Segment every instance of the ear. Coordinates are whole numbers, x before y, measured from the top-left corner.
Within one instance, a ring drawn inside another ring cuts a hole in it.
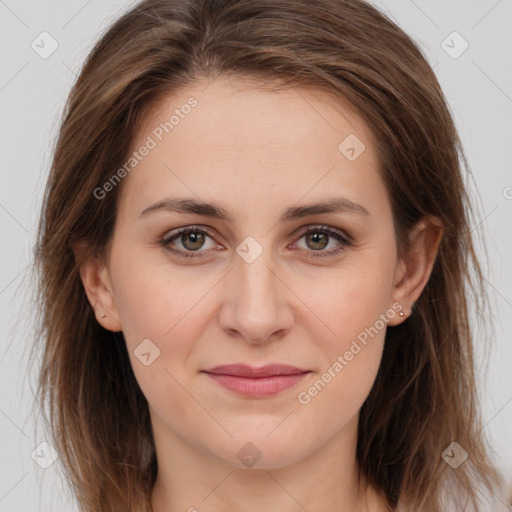
[[[395,272],[392,294],[392,301],[390,305],[398,303],[402,305],[403,316],[396,315],[393,319],[389,321],[389,325],[396,325],[407,319],[412,312],[412,307],[419,298],[429,279],[432,271],[444,230],[442,221],[438,217],[432,216],[427,216],[418,221],[410,234],[410,250],[397,264]]]
[[[80,277],[89,302],[94,310],[98,322],[106,329],[114,332],[122,330],[116,306],[111,282],[108,269],[103,257],[96,252],[91,251],[87,243],[82,240],[73,244],[73,250],[79,269]]]

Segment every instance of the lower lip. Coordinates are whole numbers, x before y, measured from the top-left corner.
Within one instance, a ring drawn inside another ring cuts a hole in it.
[[[292,375],[283,375],[255,378],[206,373],[210,377],[221,385],[230,390],[242,395],[256,398],[271,396],[292,387],[302,380],[309,372]]]

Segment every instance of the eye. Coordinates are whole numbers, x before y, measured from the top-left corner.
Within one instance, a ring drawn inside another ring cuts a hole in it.
[[[334,228],[330,228],[326,226],[319,226],[310,228],[300,233],[300,238],[305,238],[306,243],[306,247],[313,250],[308,251],[307,257],[330,257],[338,255],[352,244],[348,236],[343,235],[343,233]],[[338,242],[338,246],[330,250],[322,250],[328,246],[332,239]]]
[[[160,240],[159,243],[171,252],[184,257],[204,257],[200,253],[206,251],[199,251],[204,245],[206,238],[210,238],[213,242],[213,234],[208,230],[194,226],[188,226],[174,231]],[[176,240],[181,244],[184,249],[176,249],[170,245]],[[219,247],[215,242],[210,248]],[[195,252],[200,254],[192,254]]]
[[[213,241],[214,233],[204,227],[192,226],[186,227],[177,229],[172,232],[158,241],[165,249],[181,257],[205,257],[204,253],[213,248],[221,249],[223,248]],[[334,228],[330,228],[326,226],[316,226],[303,231],[299,234],[299,240],[305,237],[307,257],[331,257],[339,254],[352,244],[348,237]],[[338,242],[338,246],[330,250],[323,250],[328,246],[332,239]],[[205,248],[204,245],[208,237],[211,241],[210,247]],[[180,243],[182,248],[177,248],[173,246],[176,242]]]

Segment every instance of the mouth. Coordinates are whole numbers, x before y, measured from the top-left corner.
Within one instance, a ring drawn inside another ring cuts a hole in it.
[[[271,396],[279,393],[294,386],[304,378],[310,371],[287,365],[273,364],[257,368],[239,364],[233,365],[223,365],[202,371],[219,384],[225,388],[240,395],[255,398],[261,398]]]

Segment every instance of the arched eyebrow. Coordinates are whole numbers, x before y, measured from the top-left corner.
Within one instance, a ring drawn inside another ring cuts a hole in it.
[[[234,222],[234,215],[221,206],[216,204],[198,201],[193,198],[166,198],[146,208],[140,213],[139,218],[140,219],[158,211],[165,211],[177,213],[192,214],[213,218],[229,222]],[[331,213],[340,213],[370,216],[369,211],[362,205],[346,198],[339,197],[337,198],[331,198],[318,203],[288,207],[281,216],[280,221],[289,221],[306,217],[312,215]]]

